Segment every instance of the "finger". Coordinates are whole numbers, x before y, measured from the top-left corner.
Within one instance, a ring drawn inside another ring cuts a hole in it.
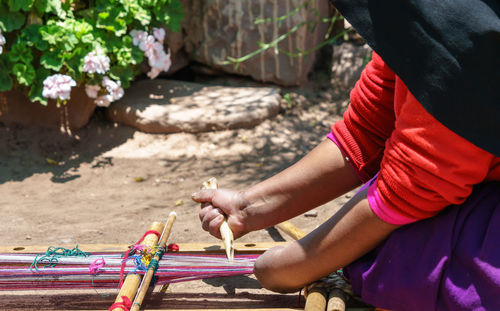
[[[211,202],[215,194],[216,190],[214,189],[208,189],[204,190],[201,190],[192,194],[192,200],[199,203],[206,202]]]
[[[213,206],[207,203],[207,205],[201,208],[200,213],[199,211],[199,215],[200,221],[204,222],[203,221],[203,220],[206,214],[212,209],[213,209]]]
[[[224,219],[224,216],[222,215],[218,215],[218,216],[211,220],[208,227],[208,232],[212,235],[220,239],[221,239],[220,231],[219,229]]]
[[[223,219],[224,217],[224,215],[223,215],[221,210],[217,208],[212,208],[206,213],[202,221],[202,227],[205,231],[209,231],[209,226],[212,221],[213,220],[221,215]]]

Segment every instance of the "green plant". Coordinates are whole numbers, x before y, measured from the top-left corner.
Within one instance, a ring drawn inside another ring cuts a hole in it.
[[[32,101],[46,105],[49,98],[56,99],[58,103],[65,103],[73,86],[85,86],[88,95],[95,98],[98,105],[106,106],[123,95],[123,88],[127,88],[137,74],[139,66],[146,55],[151,69],[148,75],[153,78],[170,66],[170,55],[163,50],[164,27],[178,32],[185,12],[178,0],[1,0],[0,7],[0,92],[16,89],[26,93]]]

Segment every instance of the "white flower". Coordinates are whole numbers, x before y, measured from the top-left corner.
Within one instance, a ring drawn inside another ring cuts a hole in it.
[[[89,98],[97,98],[99,90],[100,90],[100,86],[98,85],[86,85],[85,88],[86,93]]]
[[[165,36],[165,30],[162,28],[153,28],[153,35],[156,39],[157,40],[161,43],[163,43]]]
[[[111,97],[112,101],[118,100],[119,99],[123,97],[124,93],[123,87],[122,89],[121,86],[121,82],[119,81],[114,81],[105,76],[102,81],[102,86],[105,87]]]
[[[170,69],[171,63],[170,53],[165,53],[163,47],[160,43],[156,43],[153,49],[147,54],[148,58],[148,62],[152,70],[147,74],[150,79],[153,79],[157,77],[161,71],[167,71]]]
[[[43,88],[42,95],[47,98],[56,99],[58,98],[62,100],[66,100],[70,98],[71,88],[76,86],[76,82],[69,76],[60,74],[56,74],[46,78],[43,83]]]
[[[97,97],[97,91],[96,94],[96,100],[94,101],[96,105],[103,107],[107,107],[113,102],[123,97],[125,91],[121,87],[121,82],[111,80],[108,76],[104,76],[102,81],[102,85],[108,93]],[[99,90],[99,86],[89,86],[94,87]]]
[[[144,54],[148,59],[148,63],[151,68],[151,70],[146,74],[152,79],[156,78],[162,71],[167,71],[171,68],[171,63],[170,52],[165,54],[163,43],[165,37],[166,31],[162,28],[153,28],[153,35],[148,35],[146,32],[138,30],[132,30],[130,33],[133,39],[133,44],[139,47],[144,53]]]
[[[147,38],[148,34],[147,32],[139,30],[132,30],[130,33],[130,34],[133,39],[133,45],[136,46],[137,46]]]
[[[155,68],[153,67],[147,74],[147,75],[150,79],[154,79],[160,74],[162,70],[157,68]]]
[[[3,46],[6,42],[6,40],[1,31],[0,32],[0,54],[4,53],[3,52]]]
[[[84,59],[84,64],[83,71],[89,73],[94,73],[103,74],[109,70],[110,66],[110,61],[109,57],[104,54],[102,50],[94,51],[87,54]]]
[[[156,42],[154,37],[152,35],[148,35],[146,38],[139,43],[139,47],[142,51],[146,52],[153,48],[153,46],[155,43]]]
[[[102,95],[100,96],[94,101],[97,106],[104,107],[109,107],[109,106],[113,100],[111,96],[112,95],[106,94],[108,95]]]

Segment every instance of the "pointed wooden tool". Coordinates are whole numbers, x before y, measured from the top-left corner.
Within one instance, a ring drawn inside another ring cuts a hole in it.
[[[234,235],[227,222],[226,217],[219,229],[225,248],[227,258],[231,262],[234,258]],[[218,187],[217,180],[214,176],[202,184],[202,189],[217,189]]]

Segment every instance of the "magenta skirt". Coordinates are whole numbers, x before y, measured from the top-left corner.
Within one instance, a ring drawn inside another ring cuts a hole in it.
[[[399,228],[378,248],[345,268],[344,272],[351,282],[354,292],[365,302],[378,307],[397,311],[414,310],[500,310],[500,182],[491,182],[477,186],[466,202],[459,206],[451,206],[435,217]]]

